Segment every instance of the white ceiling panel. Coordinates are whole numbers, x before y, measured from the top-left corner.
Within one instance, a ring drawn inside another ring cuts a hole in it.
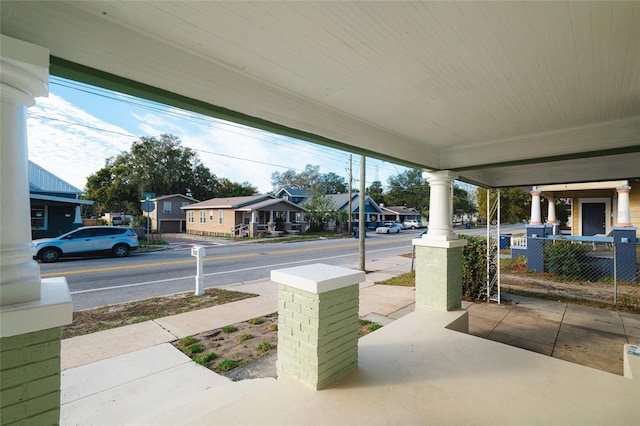
[[[570,181],[591,176],[576,170],[601,155],[640,153],[640,2],[182,2],[168,1],[132,2],[110,1],[32,2],[1,1],[1,33],[49,48],[53,57],[118,76],[241,115],[247,119],[266,122],[309,135],[314,140],[427,169],[457,169],[464,179],[487,185],[521,185],[554,179]],[[620,173],[613,162],[592,175],[594,180]],[[515,170],[532,170],[518,176]]]

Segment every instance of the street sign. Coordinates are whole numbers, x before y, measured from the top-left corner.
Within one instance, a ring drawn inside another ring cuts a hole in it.
[[[151,200],[151,199],[156,197],[156,194],[151,192],[143,192],[142,194],[142,198],[143,198],[147,201]]]
[[[155,203],[152,202],[148,200],[147,201],[143,201],[141,204],[141,207],[143,211],[149,213],[154,211],[155,209]]]

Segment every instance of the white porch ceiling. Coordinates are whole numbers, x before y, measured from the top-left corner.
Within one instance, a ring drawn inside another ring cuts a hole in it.
[[[318,141],[428,169],[458,170],[462,179],[491,187],[640,178],[640,2],[176,2],[172,1],[128,2],[113,1],[31,2],[1,1],[1,33],[50,48],[52,56],[228,110],[320,137]]]

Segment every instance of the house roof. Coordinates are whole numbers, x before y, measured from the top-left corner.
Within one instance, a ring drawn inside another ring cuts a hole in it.
[[[426,170],[451,170],[462,181],[497,187],[640,178],[640,105],[638,101],[640,74],[640,2],[432,2],[321,1],[296,2],[141,2],[91,1],[57,2],[1,1],[1,33],[49,49],[51,73],[296,138]]]
[[[181,207],[184,210],[193,210],[207,208],[232,208],[236,209],[246,205],[270,198],[275,198],[274,196],[268,195],[255,195],[253,196],[230,197],[224,198],[215,198],[207,200],[187,206]]]
[[[348,209],[349,194],[328,194],[327,197],[329,197],[333,200],[337,210]],[[366,196],[365,200],[371,208],[365,207],[365,212],[373,212],[382,213],[382,212],[377,204],[370,196]],[[359,193],[354,193],[351,198],[352,202],[352,214],[359,211]]]
[[[81,194],[84,192],[68,183],[40,166],[29,160],[28,165],[29,181],[30,191],[51,192],[77,194]]]
[[[185,199],[191,201],[195,203],[197,203],[200,201],[191,197],[181,194],[172,194],[170,195],[165,195],[153,198],[151,201],[161,201],[170,198],[175,198],[177,197]]]
[[[288,187],[282,187],[276,194],[276,196],[281,196],[279,195],[283,193],[281,192],[285,192],[288,194],[293,197],[309,197],[310,195],[309,191],[308,190],[296,189]]]
[[[93,205],[94,201],[90,200],[86,200],[70,198],[66,197],[60,197],[48,195],[34,193],[30,193],[30,199],[35,200],[39,200],[43,201],[63,203],[67,204],[80,205]]]
[[[307,210],[295,204],[269,194],[263,195],[245,196],[239,197],[217,198],[212,199],[182,207],[183,210],[196,210],[217,208],[218,209],[232,209],[246,211],[261,209],[277,204],[282,203],[287,204],[291,209],[296,210],[305,211]]]
[[[394,213],[394,214],[407,215],[412,215],[419,214],[419,212],[414,208],[409,208],[405,206],[385,206],[379,205],[380,209],[384,211],[388,211]]]

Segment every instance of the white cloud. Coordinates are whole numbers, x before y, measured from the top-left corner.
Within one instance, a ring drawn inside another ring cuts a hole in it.
[[[49,98],[39,98],[37,104],[28,110],[28,151],[29,159],[69,183],[81,189],[85,187],[87,177],[104,166],[106,159],[129,149],[131,144],[135,139],[134,135],[129,136],[126,130],[110,124],[87,113],[54,94],[50,94]]]
[[[184,146],[196,150],[201,160],[216,176],[238,182],[248,182],[264,193],[271,190],[271,176],[274,171],[283,172],[287,169],[303,170],[307,164],[319,165],[321,173],[333,172],[347,179],[348,154],[236,124],[228,123],[169,107],[155,106],[148,111],[134,112],[134,108],[118,103],[103,106],[104,118],[100,118],[88,113],[55,94],[50,94],[49,98],[38,99],[36,106],[30,108],[28,117],[29,159],[62,179],[81,189],[85,187],[87,177],[103,167],[107,158],[115,156],[130,149],[131,144],[141,136],[158,136],[164,132],[179,136]],[[111,124],[106,121],[111,118],[115,121],[133,123],[128,130]],[[386,170],[380,170],[381,180],[384,186],[390,165],[381,163]],[[358,178],[358,156],[354,156],[354,179]],[[368,182],[375,179],[371,172],[367,177]],[[368,160],[367,168],[369,172],[373,166]],[[116,120],[115,115],[122,120]]]

